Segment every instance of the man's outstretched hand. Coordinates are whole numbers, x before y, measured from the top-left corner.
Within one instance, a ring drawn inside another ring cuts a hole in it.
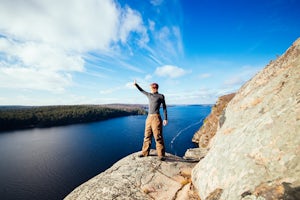
[[[136,83],[137,85],[136,80],[134,80],[133,84],[135,87]]]

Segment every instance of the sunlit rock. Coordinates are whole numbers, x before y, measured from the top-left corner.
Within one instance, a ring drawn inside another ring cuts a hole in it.
[[[199,193],[201,199],[208,199],[212,194],[217,195],[217,199],[226,199],[230,200],[241,199],[300,199],[300,92],[300,39],[298,39],[285,53],[275,61],[270,62],[267,66],[241,88],[230,102],[226,108],[224,124],[219,128],[211,143],[209,152],[192,171],[192,180]]]

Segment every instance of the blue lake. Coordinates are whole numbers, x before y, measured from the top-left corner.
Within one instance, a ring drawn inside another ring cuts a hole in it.
[[[6,200],[15,199],[37,199],[41,200],[62,199],[69,193],[78,186],[91,178],[107,169],[120,159],[130,154],[141,150],[143,140],[144,126],[146,116],[128,116],[99,122],[66,126],[49,128],[12,131],[0,133],[0,198]],[[206,116],[210,113],[211,106],[174,106],[168,108],[168,112],[169,124],[163,128],[164,137],[166,148],[166,152],[174,154],[182,157],[187,149],[195,147],[191,140],[193,135],[200,127]],[[155,142],[152,142],[152,148],[155,148]]]

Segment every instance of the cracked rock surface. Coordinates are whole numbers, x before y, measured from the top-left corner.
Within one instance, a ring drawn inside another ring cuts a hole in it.
[[[170,154],[166,154],[166,161],[160,161],[158,160],[154,150],[151,150],[150,156],[141,158],[138,157],[138,153],[134,153],[120,160],[107,170],[91,179],[78,187],[65,198],[66,200],[75,199],[99,199],[103,200],[108,199],[131,199],[129,200],[138,199],[167,199],[182,199],[180,200],[189,199],[198,199],[196,192],[194,192],[190,177],[192,168],[194,167],[196,163],[190,162]]]

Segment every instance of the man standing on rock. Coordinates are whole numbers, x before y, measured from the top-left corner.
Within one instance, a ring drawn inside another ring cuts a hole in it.
[[[139,91],[146,95],[149,101],[149,107],[148,116],[146,120],[145,127],[145,131],[143,144],[142,151],[139,157],[145,157],[149,155],[151,144],[152,135],[154,135],[155,140],[156,144],[157,155],[161,161],[165,160],[165,149],[163,136],[162,131],[162,125],[166,126],[168,122],[167,117],[167,109],[164,96],[163,94],[158,93],[158,87],[159,87],[157,83],[153,83],[150,85],[151,93],[144,91],[134,80],[134,85],[136,86]],[[160,108],[161,104],[163,106],[164,118],[163,122],[160,114]]]

